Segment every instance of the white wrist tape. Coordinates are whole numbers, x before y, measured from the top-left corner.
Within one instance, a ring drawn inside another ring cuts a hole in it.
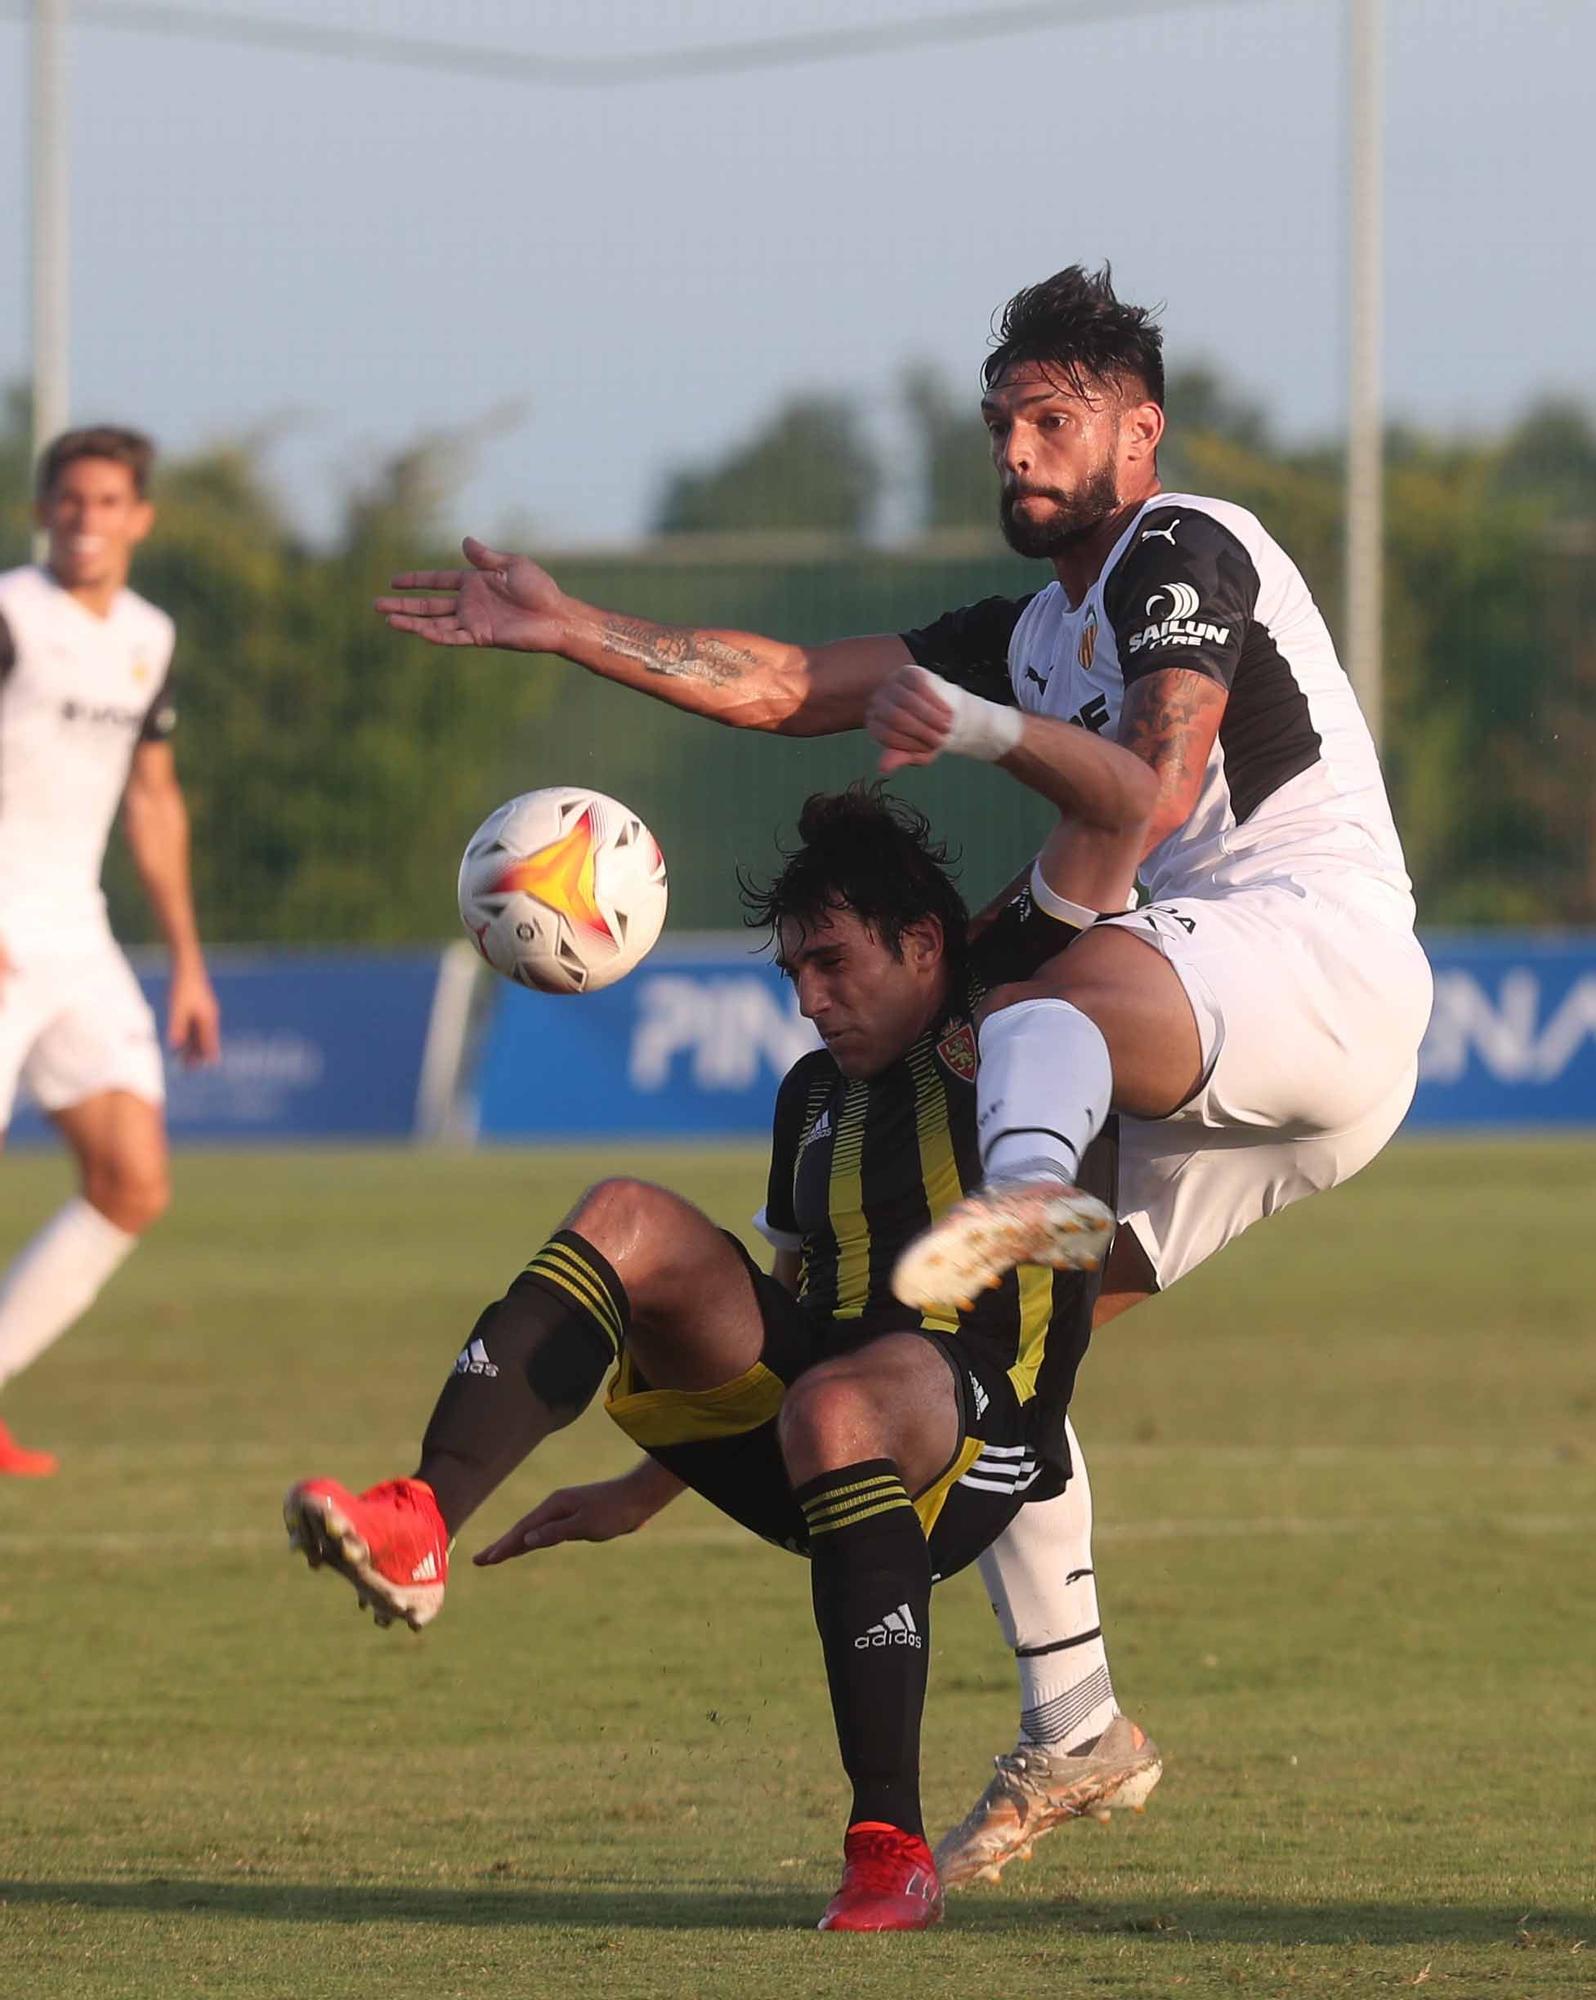
[[[1030,879],[1030,891],[1036,907],[1055,920],[1082,930],[1089,928],[1096,922],[1100,912],[1065,898],[1052,889],[1043,876],[1041,862],[1039,857],[1033,864]]]
[[[988,762],[995,762],[1017,746],[1023,730],[1023,713],[1020,709],[986,700],[948,682],[928,670],[922,669],[933,690],[953,711],[953,722],[943,750]]]

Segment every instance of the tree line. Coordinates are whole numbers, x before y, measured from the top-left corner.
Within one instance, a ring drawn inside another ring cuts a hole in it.
[[[770,743],[644,705],[563,665],[425,648],[384,631],[368,607],[393,570],[454,559],[443,523],[461,470],[462,439],[422,436],[347,494],[331,541],[312,545],[273,491],[258,442],[227,442],[162,464],[159,527],[139,559],[135,584],[178,620],[181,766],[194,820],[196,892],[208,936],[220,941],[400,943],[450,934],[455,858],[472,828],[500,798],[538,784],[585,781],[620,794],[650,819],[670,858],[675,927],[736,924],[735,863],[762,867],[805,792],[869,768],[862,742]],[[1545,400],[1495,436],[1443,436],[1397,424],[1387,433],[1386,762],[1425,922],[1435,924],[1596,924],[1596,423],[1578,402]],[[889,466],[858,404],[841,395],[795,394],[745,441],[661,480],[650,542],[632,552],[564,555],[555,567],[567,588],[648,615],[733,625],[803,639],[910,626],[978,595],[1037,588],[1047,571],[1009,555],[995,534],[992,476],[979,417],[929,368],[905,375],[900,405],[914,492],[894,494],[914,533],[886,548],[869,539],[899,465]],[[1334,628],[1341,604],[1341,457],[1332,445],[1290,444],[1215,371],[1189,368],[1170,379],[1166,485],[1222,495],[1254,510],[1302,566]],[[997,774],[951,763],[905,780],[965,853],[967,889],[977,900],[1010,874],[1038,826],[1031,804]],[[27,560],[27,403],[12,393],[0,429],[0,562]],[[117,918],[133,937],[144,917],[120,860],[110,876]]]

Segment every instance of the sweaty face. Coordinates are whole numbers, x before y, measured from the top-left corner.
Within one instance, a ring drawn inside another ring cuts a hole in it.
[[[1039,559],[1060,555],[1095,529],[1121,506],[1124,397],[1107,385],[1087,398],[1072,391],[1062,376],[1035,363],[1019,363],[1005,373],[983,399],[982,410],[1000,483],[999,505],[1002,533],[1018,554]]]
[[[127,577],[135,547],[148,531],[154,514],[150,504],[139,497],[131,468],[113,460],[83,457],[63,466],[37,511],[48,538],[48,564],[55,577],[66,588],[120,587]]]
[[[806,927],[791,917],[780,923],[777,960],[795,984],[801,1013],[814,1024],[845,1077],[867,1078],[882,1072],[907,1051],[939,1008],[946,990],[946,967],[939,927],[933,922],[909,929],[902,940],[902,957],[896,957],[871,926],[847,908],[824,912]]]

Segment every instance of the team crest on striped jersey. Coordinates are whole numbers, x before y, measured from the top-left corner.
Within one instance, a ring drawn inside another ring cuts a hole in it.
[[[1090,670],[1094,658],[1098,626],[1096,611],[1094,606],[1088,610],[1079,641],[1077,653],[1078,663],[1082,670]]]
[[[973,1082],[977,1073],[978,1057],[976,1037],[972,1024],[967,1020],[961,1022],[936,1043],[937,1054],[952,1073],[964,1082]]]

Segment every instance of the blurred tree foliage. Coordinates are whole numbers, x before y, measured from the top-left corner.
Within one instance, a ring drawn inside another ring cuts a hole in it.
[[[331,546],[307,546],[263,473],[264,440],[225,444],[161,467],[158,528],[139,560],[136,584],[177,618],[181,765],[194,819],[196,888],[207,935],[218,940],[394,942],[449,934],[454,925],[453,862],[474,824],[505,796],[542,783],[588,782],[627,798],[653,823],[672,862],[673,928],[736,924],[733,863],[765,867],[806,790],[842,783],[872,764],[862,737],[795,743],[711,727],[547,661],[426,648],[385,632],[369,605],[394,570],[452,560],[441,524],[470,436],[424,436],[349,494]],[[1547,400],[1497,439],[1442,439],[1396,427],[1388,436],[1387,767],[1427,923],[1596,923],[1596,425],[1579,404]],[[658,540],[633,552],[550,559],[575,594],[650,616],[768,631],[801,640],[910,626],[981,595],[1037,589],[1048,572],[1015,559],[997,539],[985,436],[973,406],[923,366],[905,376],[902,399],[918,478],[920,541],[888,550],[862,544],[887,470],[849,403],[795,395],[751,441],[665,482]],[[1334,627],[1341,595],[1341,466],[1334,450],[1281,444],[1263,416],[1210,369],[1172,376],[1165,483],[1221,494],[1253,509],[1302,566]],[[953,760],[904,781],[966,854],[966,890],[977,901],[1014,870],[1046,816],[999,773]],[[27,559],[27,398],[12,392],[0,417],[0,560]],[[110,876],[118,924],[129,937],[148,933],[121,859]]]

